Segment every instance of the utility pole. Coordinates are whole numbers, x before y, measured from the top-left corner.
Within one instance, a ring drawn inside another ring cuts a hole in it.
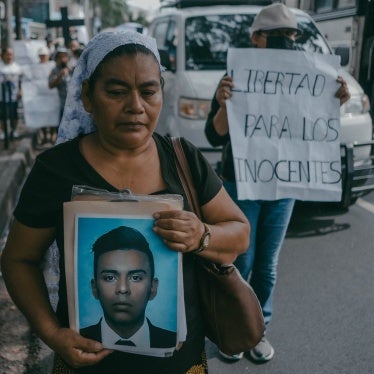
[[[21,40],[22,38],[22,28],[21,9],[21,0],[15,0],[14,3],[14,8],[15,22],[15,26],[16,40]]]
[[[5,19],[1,21],[1,45],[2,49],[13,46],[13,30],[12,23],[13,17],[12,0],[6,0],[5,3]]]
[[[84,6],[85,24],[88,35],[88,39],[90,40],[93,36],[93,27],[92,22],[93,12],[90,5],[90,1],[88,0],[84,0]]]
[[[6,6],[4,2],[2,1],[0,1],[0,25],[1,39],[0,43],[3,47],[4,45],[4,35],[6,32]]]

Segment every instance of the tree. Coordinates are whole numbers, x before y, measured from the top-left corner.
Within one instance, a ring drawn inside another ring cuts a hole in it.
[[[92,0],[92,4],[94,8],[98,6],[101,10],[101,16],[102,28],[114,27],[127,21],[130,19],[129,8],[125,0],[110,0],[112,1],[104,0]]]

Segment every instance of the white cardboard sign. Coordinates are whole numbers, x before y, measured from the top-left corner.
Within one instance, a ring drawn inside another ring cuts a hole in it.
[[[271,200],[283,198],[291,198],[314,201],[339,201],[341,196],[341,171],[339,135],[340,131],[340,115],[339,100],[334,97],[339,85],[336,81],[339,65],[339,56],[305,52],[268,49],[228,49],[227,70],[235,85],[232,99],[227,101],[227,106],[230,136],[232,144],[237,187],[239,199],[258,199]]]
[[[24,80],[22,83],[22,97],[24,109],[24,113],[25,125],[30,128],[53,127],[57,127],[59,124],[60,110],[60,100],[58,94],[57,88],[49,89],[48,84],[48,77],[55,64],[44,64],[36,63],[24,67]]]

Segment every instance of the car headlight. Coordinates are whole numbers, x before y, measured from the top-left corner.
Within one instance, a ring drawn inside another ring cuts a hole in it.
[[[363,114],[364,113],[368,112],[370,108],[370,102],[368,96],[365,94],[362,94],[358,95],[352,95],[350,99],[344,104],[340,107],[341,114],[346,116]]]
[[[192,120],[205,120],[209,113],[211,104],[211,100],[199,99],[193,99],[181,97],[179,98],[178,109],[179,116]]]

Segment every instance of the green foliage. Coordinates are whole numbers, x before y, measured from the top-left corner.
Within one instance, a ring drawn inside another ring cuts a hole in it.
[[[132,21],[135,22],[139,23],[145,26],[148,26],[149,25],[149,21],[147,20],[146,15],[142,12],[140,12],[137,19],[132,18]]]
[[[127,4],[126,0],[91,0],[90,5],[92,9],[100,8],[100,12],[102,25],[102,29],[113,27],[120,25],[126,22],[137,22],[147,27],[149,23],[144,13],[145,12],[139,12],[138,16],[139,17],[135,18]],[[72,0],[77,3],[81,4],[81,0]]]
[[[101,14],[102,28],[114,27],[118,25],[123,23],[130,18],[129,11],[128,7],[125,0],[110,0],[112,1],[104,0],[93,0],[92,2],[94,7],[98,6],[101,10]]]

